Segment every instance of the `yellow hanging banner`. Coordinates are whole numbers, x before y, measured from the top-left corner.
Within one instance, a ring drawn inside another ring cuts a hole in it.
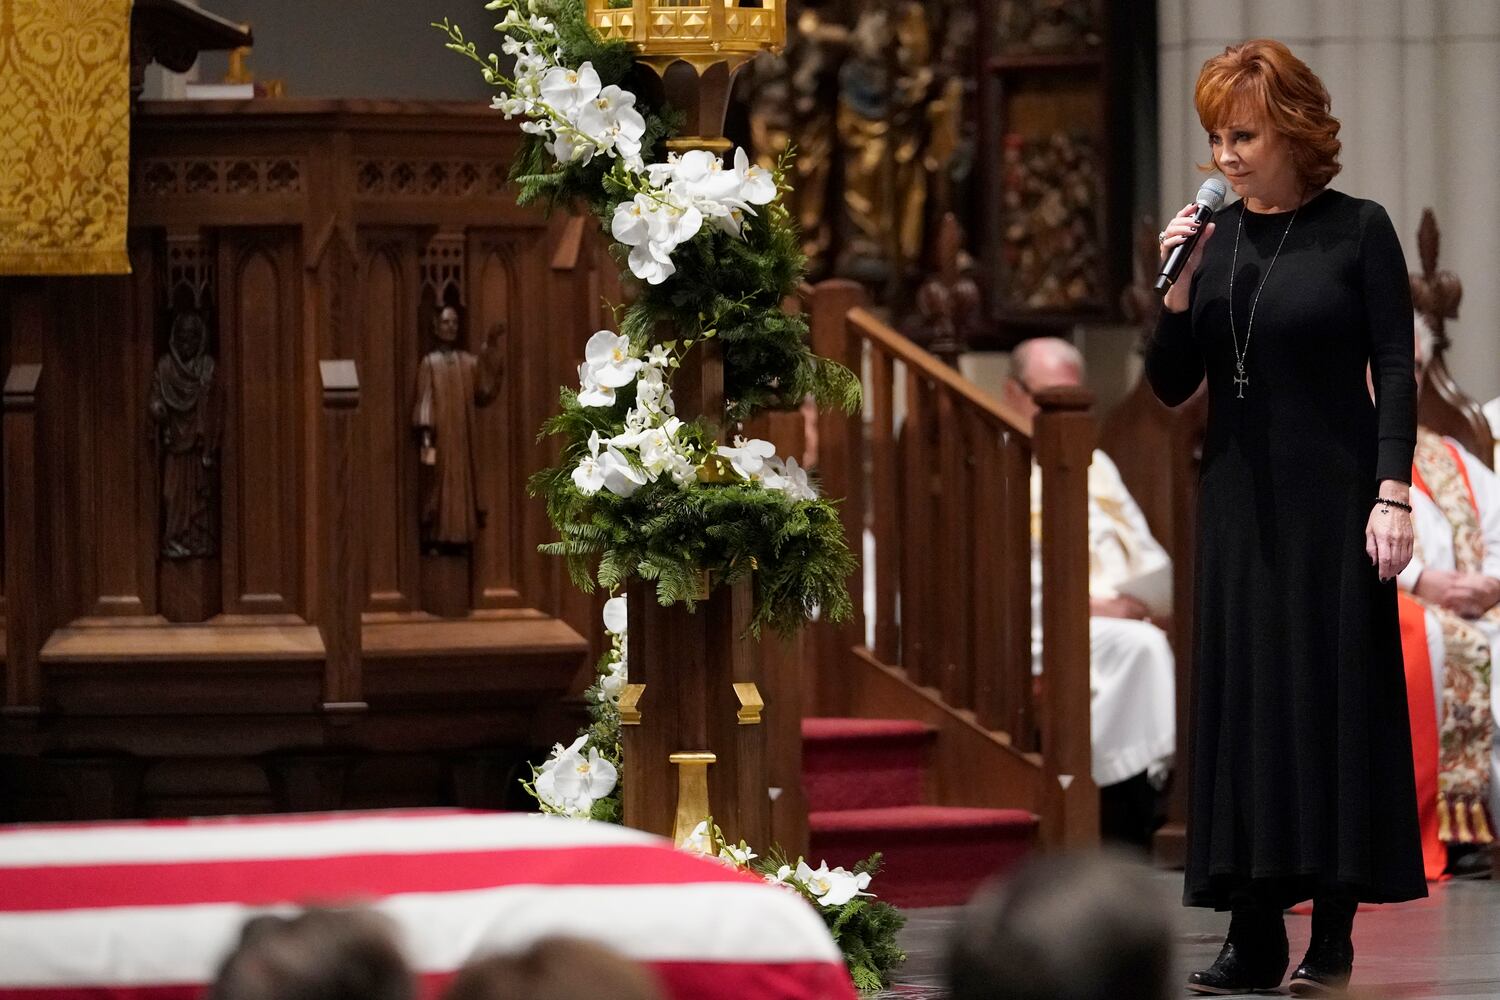
[[[0,275],[68,275],[129,273],[126,245],[129,187],[130,35],[131,0],[0,0]]]

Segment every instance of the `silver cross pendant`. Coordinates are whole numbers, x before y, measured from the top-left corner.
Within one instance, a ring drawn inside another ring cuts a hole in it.
[[[1233,380],[1237,387],[1237,398],[1244,399],[1244,388],[1248,386],[1249,380],[1245,374],[1243,362],[1236,362],[1237,373]]]

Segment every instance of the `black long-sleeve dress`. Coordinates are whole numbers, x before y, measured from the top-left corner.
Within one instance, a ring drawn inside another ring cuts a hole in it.
[[[1207,374],[1209,415],[1200,479],[1186,904],[1223,909],[1253,901],[1290,905],[1330,888],[1352,891],[1364,902],[1392,902],[1425,896],[1395,585],[1381,582],[1365,550],[1365,529],[1381,479],[1409,482],[1416,427],[1412,311],[1405,260],[1387,212],[1378,204],[1325,189],[1293,213],[1253,213],[1239,203],[1223,211],[1192,282],[1190,310],[1162,314],[1146,355],[1146,371],[1157,397],[1170,406],[1186,401]],[[1251,300],[1284,234],[1287,238],[1259,300],[1244,363],[1248,384],[1238,384],[1229,317],[1230,264],[1243,212],[1233,306],[1241,347],[1246,342]],[[1377,401],[1372,405],[1365,380],[1368,361]]]

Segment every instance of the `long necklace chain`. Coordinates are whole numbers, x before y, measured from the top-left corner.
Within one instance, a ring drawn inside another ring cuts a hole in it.
[[[1237,259],[1244,218],[1249,209],[1243,206],[1238,221],[1229,282],[1229,318],[1234,345],[1236,364],[1236,374],[1234,380],[1237,387],[1237,398],[1242,399],[1249,380],[1245,372],[1245,361],[1253,331],[1253,320],[1260,296],[1263,291],[1301,206],[1299,205],[1293,212],[1286,229],[1252,299],[1247,322],[1247,330],[1243,350],[1240,346],[1236,325],[1234,321],[1234,276],[1237,269]]]

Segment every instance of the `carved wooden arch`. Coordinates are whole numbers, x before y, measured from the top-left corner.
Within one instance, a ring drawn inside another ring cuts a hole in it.
[[[1494,459],[1494,437],[1479,404],[1465,393],[1453,378],[1446,359],[1452,342],[1446,330],[1447,320],[1456,318],[1462,297],[1462,282],[1453,272],[1439,269],[1440,233],[1431,207],[1424,209],[1417,233],[1418,252],[1422,270],[1410,276],[1414,310],[1424,317],[1434,333],[1433,355],[1429,360],[1419,398],[1418,417],[1421,425],[1455,440],[1490,466]]]

